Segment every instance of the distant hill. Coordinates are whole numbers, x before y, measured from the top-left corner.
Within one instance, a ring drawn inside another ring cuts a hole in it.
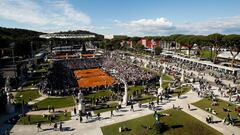
[[[15,44],[19,44],[19,43],[24,44],[28,44],[31,43],[29,42],[33,40],[37,40],[39,39],[39,35],[43,34],[42,32],[38,32],[36,31],[23,29],[15,28],[10,28],[0,27],[0,48],[8,48],[9,46],[9,44],[13,43],[11,42],[15,42]]]
[[[31,30],[22,29],[14,28],[10,28],[0,27],[0,38],[5,39],[15,40],[16,39],[22,39],[37,38],[39,35],[44,34],[44,33]]]

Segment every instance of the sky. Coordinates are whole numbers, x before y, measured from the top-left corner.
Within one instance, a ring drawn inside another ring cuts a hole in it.
[[[158,36],[176,34],[200,34],[205,35],[213,33],[232,34],[240,34],[240,0],[0,0],[0,27],[21,28],[35,30],[45,32],[52,32],[72,30],[87,30],[105,35],[112,35],[145,36]]]

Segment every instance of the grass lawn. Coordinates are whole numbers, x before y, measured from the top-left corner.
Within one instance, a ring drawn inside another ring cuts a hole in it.
[[[36,72],[44,73],[48,72],[48,69],[47,68],[44,68],[36,70]]]
[[[38,91],[39,90],[33,90],[27,89],[29,90],[18,91],[15,97],[16,104],[17,103],[21,103],[22,101],[21,97],[20,99],[21,94],[24,101],[25,102],[29,102],[30,101],[30,97],[31,97],[31,101],[35,99],[40,97],[41,96]]]
[[[201,55],[200,57],[203,58],[211,58],[211,50],[202,50]],[[214,58],[216,54],[213,50],[212,53],[212,57]]]
[[[135,100],[135,101],[139,102],[143,104],[144,103],[148,103],[148,102],[157,100],[157,98],[155,96],[151,95],[146,95],[142,96],[139,98]]]
[[[171,76],[164,74],[163,77],[163,84],[162,85],[164,89],[168,87],[169,85],[169,81],[172,81],[173,80]],[[160,81],[156,82],[155,87],[156,85],[158,89],[159,87],[159,82]]]
[[[190,91],[191,89],[191,87],[189,86],[185,86],[175,89],[173,93],[172,92],[172,96],[177,96],[180,91],[181,93],[181,95],[186,93]]]
[[[31,79],[27,81],[23,84],[23,87],[25,87],[29,86],[34,85],[40,82],[42,80],[39,78],[35,79]]]
[[[143,86],[131,86],[133,87],[129,87],[128,90],[128,96],[130,96],[134,94],[134,92],[138,92],[136,93],[140,92],[139,93],[143,92],[144,88]]]
[[[218,135],[222,134],[193,117],[180,110],[170,109],[162,112],[170,114],[170,116],[165,116],[160,118],[160,122],[162,123],[162,128],[160,129],[160,133],[164,135]],[[102,131],[104,135],[155,135],[159,134],[155,129],[153,126],[155,122],[155,118],[153,114],[149,115],[138,118],[115,124],[103,127],[101,127]],[[126,127],[131,130],[129,131],[125,131],[121,133],[119,133],[119,127]],[[151,129],[146,129],[141,126],[149,126],[153,128]]]
[[[46,117],[44,117],[41,115],[30,115],[31,122],[29,124],[28,120],[28,116],[21,117],[18,122],[17,124],[25,125],[34,124],[39,123],[37,122],[44,123],[49,123],[51,122],[47,119],[47,115]],[[71,116],[71,113],[69,112],[68,111],[67,116],[63,116],[65,115],[63,113],[59,114],[56,115],[55,119],[53,119],[53,122],[57,122],[70,120]]]
[[[228,106],[229,102],[228,102],[218,99],[218,105],[216,106],[212,106],[212,101],[210,99],[206,98],[203,99],[197,102],[191,104],[193,104],[193,105],[202,109],[206,111],[205,108],[211,108],[216,111],[217,115],[216,116],[222,119],[224,119],[227,115],[229,113],[233,119],[238,118],[238,123],[237,121],[236,126],[240,127],[240,119],[238,117],[236,111],[235,113],[235,109],[236,105],[230,103],[230,106]],[[223,108],[226,108],[230,110],[232,112],[225,112],[224,113]]]
[[[64,96],[66,97],[52,98],[48,98],[37,103],[35,104],[37,105],[39,110],[46,110],[48,109],[48,105],[50,105],[54,107],[55,108],[61,108],[74,106],[75,104],[74,100],[72,96]]]
[[[112,110],[115,110],[116,108],[117,105],[118,107],[118,103],[112,103],[108,104],[100,106],[96,106],[92,107],[93,110],[95,114],[105,112]]]
[[[163,77],[163,81],[172,81],[173,80],[171,76],[164,74]]]
[[[96,98],[107,96],[110,96],[113,92],[109,90],[102,90],[100,91],[86,95],[83,97],[87,99]]]

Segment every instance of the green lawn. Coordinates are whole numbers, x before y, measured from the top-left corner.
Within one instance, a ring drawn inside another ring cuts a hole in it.
[[[163,77],[163,84],[162,85],[164,89],[168,87],[169,85],[169,81],[172,81],[173,80],[171,76],[164,74]],[[158,89],[159,87],[159,82],[160,81],[156,82],[155,87],[156,85]]]
[[[96,106],[92,107],[92,111],[93,110],[95,114],[105,112],[112,110],[115,110],[117,105],[119,104],[117,103],[112,103],[108,104],[100,106]]]
[[[170,116],[164,116],[160,118],[160,122],[162,123],[162,128],[160,129],[160,133],[164,135],[218,135],[222,134],[193,117],[180,110],[170,109],[162,112],[170,114]],[[102,131],[104,135],[155,135],[159,134],[155,129],[154,125],[155,121],[155,117],[154,118],[153,114],[142,117],[115,124],[103,127],[101,127]],[[131,130],[129,131],[125,131],[121,133],[118,132],[119,127],[126,127]],[[149,126],[153,128],[147,129],[146,129],[141,126]]]
[[[141,104],[146,103],[157,100],[157,99],[155,96],[151,95],[145,95],[143,96],[139,97],[141,98],[136,99],[136,101],[141,103],[143,103]]]
[[[23,84],[23,87],[31,86],[36,84],[40,82],[42,80],[39,78],[35,79],[31,79],[27,81]]]
[[[163,77],[163,81],[172,81],[173,80],[171,76],[164,74]]]
[[[139,93],[143,92],[144,88],[143,86],[131,86],[133,87],[129,87],[128,90],[128,96],[130,96],[134,94],[135,93]]]
[[[174,93],[172,93],[172,96],[177,96],[180,91],[181,95],[186,93],[190,91],[191,89],[191,87],[189,86],[184,86],[179,88],[178,88],[174,90]]]
[[[49,104],[50,105],[54,107],[55,108],[61,108],[74,106],[75,104],[74,100],[72,96],[64,96],[66,97],[52,98],[48,98],[37,103],[35,104],[37,105],[39,110],[44,110],[48,109]]]
[[[44,68],[36,70],[36,72],[39,72],[44,73],[48,72],[48,69],[47,68]]]
[[[211,50],[202,50],[201,55],[200,57],[203,58],[211,58]],[[212,55],[213,59],[214,58],[216,54],[213,50]]]
[[[22,103],[22,100],[23,98],[24,102],[29,102],[30,101],[30,97],[31,97],[31,101],[35,99],[40,97],[41,96],[38,91],[39,90],[33,90],[27,89],[29,90],[18,91],[15,97],[16,104],[17,103]],[[21,94],[22,95],[22,99],[20,98]]]
[[[193,104],[193,105],[198,107],[201,108],[201,109],[206,111],[205,108],[211,108],[216,111],[217,115],[216,116],[222,119],[224,119],[227,115],[228,113],[234,118],[238,118],[238,122],[239,121],[237,124],[236,122],[236,126],[240,127],[240,120],[238,117],[236,112],[235,111],[235,107],[237,106],[231,103],[230,104],[230,106],[228,106],[229,102],[224,101],[219,99],[218,102],[219,105],[215,106],[210,105],[212,104],[212,101],[210,99],[206,98],[203,99],[197,102],[191,104]],[[231,112],[225,112],[224,113],[223,108],[226,108],[230,110]]]
[[[102,90],[100,91],[86,95],[83,97],[87,99],[96,98],[107,96],[110,96],[113,92],[109,90]]]
[[[51,122],[47,119],[47,115],[46,117],[44,117],[41,115],[30,115],[31,122],[29,124],[28,120],[28,116],[21,117],[18,122],[17,124],[25,125],[34,124],[39,123],[37,122],[44,123],[49,123]],[[69,111],[65,117],[63,113],[59,114],[57,114],[55,118],[54,117],[53,122],[58,122],[70,120],[71,116],[71,114]]]

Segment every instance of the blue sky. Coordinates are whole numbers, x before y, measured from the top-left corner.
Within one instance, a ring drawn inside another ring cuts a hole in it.
[[[208,34],[217,32],[225,34],[232,34],[230,33],[240,34],[240,0],[159,0],[0,0],[0,26],[7,27],[11,27],[24,28],[46,32],[51,32],[82,29],[104,34],[121,34],[133,36],[158,35],[166,35],[179,33],[184,34]]]

